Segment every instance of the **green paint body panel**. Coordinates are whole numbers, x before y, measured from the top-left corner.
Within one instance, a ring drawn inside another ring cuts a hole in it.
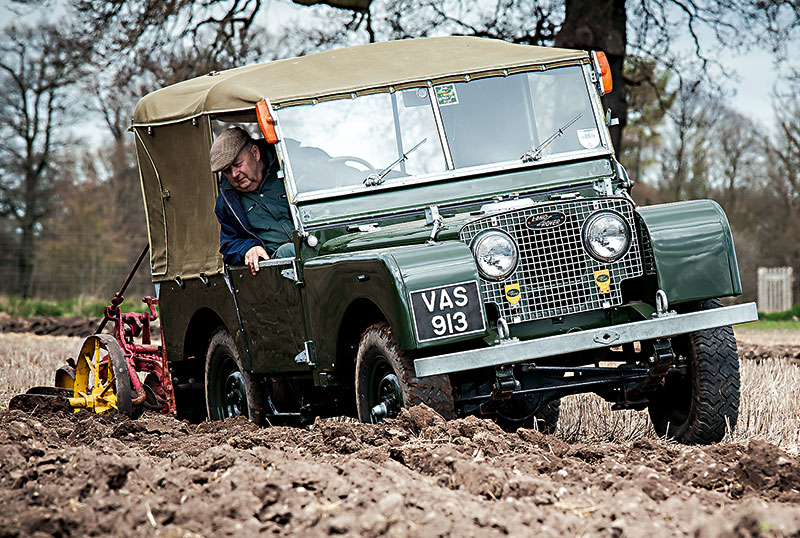
[[[241,353],[245,352],[238,323],[233,297],[222,274],[209,276],[207,286],[199,278],[185,279],[183,288],[173,281],[166,281],[160,284],[159,303],[159,312],[167,359],[171,362],[183,360],[192,354],[188,351],[192,344],[197,344],[204,349],[212,334],[191,335],[192,323],[201,317],[218,318],[234,338]],[[197,359],[205,361],[204,351],[202,356],[196,356]],[[203,338],[203,342],[189,341]]]
[[[666,294],[670,305],[686,302],[741,294],[742,290],[731,230],[724,212],[718,204],[711,200],[696,200],[642,207],[637,209],[649,233],[652,246],[659,286]]]
[[[444,241],[435,243],[368,251],[323,255],[307,262],[304,267],[306,302],[311,330],[310,338],[315,342],[319,369],[333,368],[336,360],[337,338],[341,325],[349,322],[345,317],[346,310],[357,301],[368,301],[378,308],[391,326],[403,349],[429,346],[434,344],[418,345],[415,338],[409,295],[413,291],[467,281],[478,281],[478,276],[470,249],[462,243],[455,241]],[[447,343],[472,338],[481,338],[485,333],[447,339]]]
[[[231,283],[236,293],[242,324],[247,340],[252,370],[261,373],[298,372],[303,373],[308,372],[308,365],[295,362],[295,356],[303,350],[306,339],[306,330],[303,315],[303,302],[301,298],[301,291],[294,280],[283,275],[282,271],[293,270],[291,259],[285,259],[286,264],[262,266],[256,275],[252,275],[249,268],[242,266],[229,268]]]

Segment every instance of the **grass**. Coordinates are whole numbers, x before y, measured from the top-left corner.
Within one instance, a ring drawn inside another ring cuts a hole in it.
[[[108,301],[90,297],[83,297],[54,301],[13,296],[0,296],[0,312],[4,312],[12,316],[22,317],[39,316],[70,317],[102,317],[104,308],[108,305]],[[126,300],[123,304],[123,310],[127,312],[144,312],[148,309],[145,304],[137,300]]]
[[[760,320],[735,326],[737,330],[769,331],[800,331],[800,321],[791,321],[760,319]]]
[[[787,311],[766,313],[760,312],[758,314],[760,320],[781,321],[798,321],[800,318],[800,302]]]

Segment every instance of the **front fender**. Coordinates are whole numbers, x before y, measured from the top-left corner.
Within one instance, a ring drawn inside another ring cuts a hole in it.
[[[378,250],[326,255],[309,260],[303,267],[307,290],[308,317],[320,364],[332,364],[335,355],[338,330],[348,306],[358,300],[367,300],[376,305],[384,315],[400,345],[404,350],[430,346],[436,343],[419,344],[415,336],[409,294],[414,291],[468,281],[480,282],[470,248],[458,241],[444,241],[439,243],[404,246]],[[486,332],[447,339],[445,343],[484,336]]]
[[[726,216],[720,205],[710,199],[689,201],[636,208],[650,238],[659,287],[666,293],[670,304],[742,294],[741,281],[730,227]]]

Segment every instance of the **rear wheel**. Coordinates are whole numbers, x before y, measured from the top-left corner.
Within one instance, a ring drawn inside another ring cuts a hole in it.
[[[86,338],[76,361],[73,384],[74,398],[83,398],[86,408],[96,413],[103,413],[113,408],[129,417],[137,417],[141,412],[141,407],[133,405],[131,381],[127,363],[122,349],[117,341],[110,335],[97,334]]]
[[[416,377],[412,358],[400,349],[393,336],[390,326],[384,322],[370,326],[363,334],[360,341],[356,360],[355,377],[356,400],[358,416],[362,422],[373,423],[397,416],[403,407],[411,407],[418,404],[426,404],[446,419],[454,419],[454,404],[450,379],[445,375]]]
[[[205,388],[208,416],[210,420],[222,420],[229,417],[246,416],[254,423],[261,424],[265,423],[266,393],[257,377],[244,369],[232,336],[223,328],[213,334],[208,347],[205,368]]]
[[[676,367],[668,374],[663,387],[650,396],[649,413],[656,433],[687,444],[708,444],[721,441],[728,429],[733,430],[737,422],[740,397],[740,380],[738,354],[732,328],[727,326],[687,334],[673,339],[673,348],[677,356]],[[700,302],[700,310],[720,307],[721,303],[717,300]]]

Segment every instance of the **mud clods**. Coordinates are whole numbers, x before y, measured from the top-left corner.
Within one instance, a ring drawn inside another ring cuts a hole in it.
[[[65,414],[44,410],[0,412],[0,536],[238,536],[286,534],[309,536],[434,536],[581,535],[640,536],[787,536],[800,533],[800,459],[764,442],[691,448],[648,439],[629,444],[571,444],[529,429],[508,434],[489,421],[473,417],[447,422],[427,407],[415,407],[382,424],[370,425],[344,420],[319,420],[308,429],[283,427],[259,428],[241,418],[196,425],[149,413],[134,421],[120,415],[97,416],[84,412]]]
[[[86,337],[94,333],[102,318],[95,318],[44,316],[18,317],[10,315],[4,312],[0,312],[0,332],[25,333],[30,333],[38,335]]]

